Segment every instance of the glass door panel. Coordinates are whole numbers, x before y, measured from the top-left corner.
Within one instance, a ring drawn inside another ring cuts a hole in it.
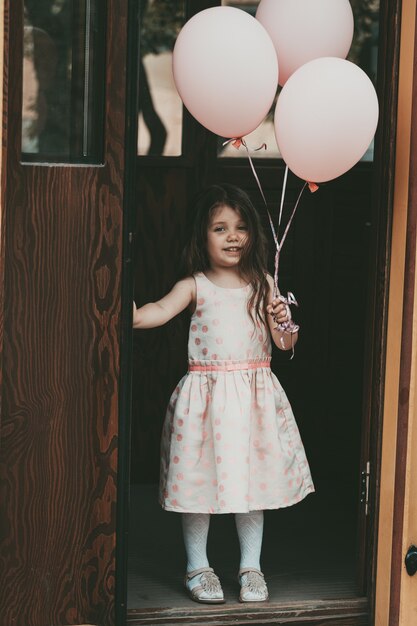
[[[24,0],[22,135],[22,157],[23,161],[48,162],[87,162],[98,163],[102,161],[103,143],[105,23],[106,1],[94,0]]]

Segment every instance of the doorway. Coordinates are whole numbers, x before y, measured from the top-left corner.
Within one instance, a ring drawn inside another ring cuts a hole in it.
[[[282,292],[294,291],[301,305],[296,318],[303,329],[294,360],[276,350],[273,355],[273,369],[290,398],[312,470],[317,492],[291,509],[267,512],[262,564],[269,583],[272,605],[257,610],[264,618],[284,614],[289,605],[312,616],[319,606],[329,616],[355,615],[355,624],[367,623],[372,592],[373,551],[372,530],[376,523],[376,493],[371,493],[378,467],[373,466],[378,434],[378,408],[372,398],[381,391],[372,386],[371,364],[384,358],[383,296],[376,294],[374,278],[381,270],[381,247],[389,244],[389,207],[375,191],[380,171],[381,142],[350,172],[338,180],[321,186],[317,194],[304,196],[283,253],[280,283]],[[187,2],[173,2],[162,19],[171,20],[171,43],[166,37],[157,53],[148,43],[142,48],[139,81],[140,112],[137,166],[137,224],[135,276],[135,299],[138,305],[162,297],[177,279],[176,270],[192,215],[190,201],[200,187],[216,181],[232,182],[246,189],[262,215],[262,202],[245,157],[227,151],[184,111],[173,90],[169,96],[169,105],[157,102],[169,90],[167,69],[175,31],[194,13],[220,2]],[[158,330],[133,332],[133,375],[128,593],[129,623],[168,623],[168,613],[177,622],[206,623],[213,610],[197,606],[184,595],[182,581],[185,565],[179,516],[159,510],[157,503],[160,433],[169,396],[186,369],[187,315],[183,315]],[[209,541],[210,561],[222,575],[227,603],[220,620],[246,623],[236,599],[237,541],[231,516],[214,516]],[[378,49],[378,29],[387,27],[387,8],[373,3],[352,3],[361,37],[353,46],[354,59],[377,79],[377,57],[380,69],[387,58],[387,50]],[[277,216],[284,165],[270,148],[266,157],[255,161],[271,212]],[[149,33],[159,22],[154,3],[140,2],[142,27]],[[290,176],[283,218],[290,213],[300,188],[300,181]],[[257,3],[228,2],[254,12]],[[163,105],[171,111],[172,129],[165,120]]]

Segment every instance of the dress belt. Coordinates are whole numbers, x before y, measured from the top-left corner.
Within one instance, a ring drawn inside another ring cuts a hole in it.
[[[205,371],[203,372],[212,371],[223,371],[225,372],[243,370],[249,370],[253,369],[270,367],[270,360],[265,360],[263,361],[258,361],[252,362],[248,361],[234,362],[227,362],[216,364],[209,364],[205,365],[199,364],[189,363],[188,371]]]

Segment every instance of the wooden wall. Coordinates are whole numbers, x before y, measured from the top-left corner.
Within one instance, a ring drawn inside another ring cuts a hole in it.
[[[13,35],[6,38],[6,93],[4,119],[8,123],[3,145],[3,161],[7,176],[2,194],[2,263],[0,284],[4,281],[4,307],[0,312],[4,338],[2,349],[0,493],[1,546],[0,623],[5,626],[56,626],[85,623],[109,626],[114,624],[116,494],[118,429],[123,183],[124,171],[127,1],[108,0],[104,165],[69,166],[25,164],[20,163],[22,56],[22,3],[8,0],[6,6],[6,33],[13,24]]]

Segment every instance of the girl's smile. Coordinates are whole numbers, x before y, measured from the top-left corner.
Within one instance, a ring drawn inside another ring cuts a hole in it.
[[[226,205],[217,208],[214,213],[208,227],[207,238],[207,250],[210,262],[212,268],[219,267],[228,267],[236,265],[239,263],[242,251],[248,239],[248,227],[239,212]]]

